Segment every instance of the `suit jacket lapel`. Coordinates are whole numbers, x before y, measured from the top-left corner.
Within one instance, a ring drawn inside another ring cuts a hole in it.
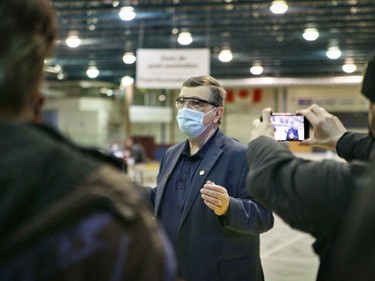
[[[158,211],[160,207],[160,205],[167,181],[169,180],[172,173],[181,154],[184,147],[183,143],[179,148],[176,149],[169,164],[166,164],[167,168],[158,186],[158,190],[156,194],[155,201],[154,215],[157,216]]]

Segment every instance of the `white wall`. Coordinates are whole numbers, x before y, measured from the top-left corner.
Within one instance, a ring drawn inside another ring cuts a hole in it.
[[[274,108],[276,103],[274,93],[274,89],[269,88],[261,89],[260,101],[253,101],[254,93],[254,88],[239,88],[237,89],[233,89],[233,102],[226,101],[225,108],[224,119],[221,128],[226,134],[235,138],[244,143],[247,143],[250,137],[251,128],[253,120],[259,118],[261,114],[261,110],[265,107],[269,107]],[[247,95],[241,94],[244,90]]]
[[[113,112],[117,112],[118,110],[111,100],[96,98],[80,97],[82,98],[48,98],[42,110],[57,111],[58,128],[60,131],[72,140],[77,143],[88,146],[93,146],[106,147],[108,140],[109,130],[109,122],[114,119],[118,118],[118,114],[113,114]]]
[[[360,85],[356,86],[347,86],[325,87],[319,86],[311,87],[292,87],[288,88],[288,96],[287,103],[289,110],[293,111],[305,107],[304,104],[309,103],[316,103],[323,107],[328,111],[348,111],[346,112],[364,111],[368,111],[368,103],[365,97],[360,94]]]

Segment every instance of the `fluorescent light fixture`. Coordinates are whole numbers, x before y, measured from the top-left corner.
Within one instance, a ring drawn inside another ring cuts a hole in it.
[[[279,1],[273,1],[270,7],[271,12],[275,14],[283,14],[288,10],[288,6],[286,2],[281,0]]]
[[[120,18],[124,21],[130,21],[134,19],[136,15],[136,14],[133,7],[131,6],[126,6],[121,8],[119,14]]]
[[[259,75],[263,73],[263,67],[260,65],[255,65],[250,68],[250,72],[254,75]]]
[[[347,63],[342,66],[342,70],[346,73],[353,73],[355,72],[357,68],[355,64],[353,63]]]
[[[123,57],[123,60],[125,64],[132,64],[136,61],[136,57],[133,52],[126,52]]]
[[[96,66],[91,66],[87,69],[86,73],[89,78],[93,79],[97,77],[98,77],[99,73],[100,73]]]
[[[219,54],[218,57],[218,59],[222,62],[229,62],[231,61],[233,57],[232,53],[230,49],[222,49]]]
[[[112,89],[108,89],[106,93],[106,95],[110,97],[113,96],[114,92]]]
[[[74,34],[72,34],[67,37],[66,41],[65,41],[68,46],[68,47],[72,48],[76,48],[77,47],[81,44],[81,40],[78,35]]]
[[[127,87],[133,84],[134,83],[134,79],[132,77],[128,76],[124,76],[121,81],[121,86],[123,87]]]
[[[58,80],[62,80],[66,77],[65,76],[63,72],[59,72],[61,73],[58,73],[57,78]]]
[[[53,67],[53,68],[56,74],[57,73],[58,73],[62,71],[62,69],[61,65],[57,64]]]
[[[315,28],[307,28],[304,30],[303,37],[304,39],[308,41],[314,41],[319,37],[319,33],[317,29]]]
[[[329,47],[326,53],[327,57],[330,59],[337,59],[341,56],[341,52],[339,48],[337,47]]]
[[[178,43],[181,45],[190,45],[193,41],[193,39],[190,32],[181,32],[178,37]]]

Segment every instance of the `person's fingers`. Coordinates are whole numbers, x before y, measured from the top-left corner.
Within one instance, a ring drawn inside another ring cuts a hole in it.
[[[313,126],[318,123],[321,119],[319,116],[320,116],[320,110],[316,107],[319,107],[315,104],[314,104],[306,109],[298,110],[297,113],[303,115]]]
[[[262,122],[270,123],[271,121],[270,122],[270,117],[272,112],[271,108],[264,108],[262,111]]]
[[[254,119],[256,120],[253,120],[252,124],[254,127],[258,127],[261,123],[262,122],[258,119]]]
[[[331,114],[324,109],[324,108],[319,106],[315,104],[312,106],[311,107],[311,111],[317,115],[321,120],[323,117],[326,118],[332,116],[332,114]]]

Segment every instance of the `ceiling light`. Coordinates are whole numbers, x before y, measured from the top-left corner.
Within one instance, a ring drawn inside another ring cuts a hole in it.
[[[319,33],[317,29],[315,28],[307,28],[304,30],[303,37],[304,39],[308,41],[314,41],[319,37]]]
[[[219,54],[218,57],[221,62],[229,62],[231,61],[233,57],[232,53],[230,49],[222,49]]]
[[[53,67],[53,68],[56,74],[57,73],[58,73],[62,71],[62,69],[61,65],[57,64]]]
[[[78,35],[74,34],[72,34],[67,37],[66,41],[65,41],[68,46],[68,47],[72,48],[76,48],[77,47],[81,44],[81,40]]]
[[[123,87],[127,87],[133,84],[134,80],[132,77],[128,76],[124,76],[121,81],[121,86]]]
[[[229,10],[233,10],[234,9],[234,5],[232,4],[227,4],[226,6],[225,4],[225,9],[229,11]]]
[[[88,68],[86,73],[89,78],[93,79],[97,77],[98,77],[99,73],[99,71],[96,66],[91,66]]]
[[[341,52],[339,48],[337,47],[329,47],[326,53],[327,57],[330,59],[337,59],[341,56]]]
[[[271,12],[273,12],[275,14],[283,14],[288,10],[288,6],[286,2],[284,1],[273,1],[270,8]]]
[[[120,3],[121,2],[116,0],[112,2],[112,6],[114,7],[118,7]]]
[[[351,73],[355,72],[357,68],[355,64],[353,63],[346,63],[342,66],[342,70],[346,73]]]
[[[119,13],[120,18],[125,21],[130,21],[134,19],[136,15],[135,11],[134,13],[134,8],[130,6],[124,6],[126,7],[122,7]]]
[[[63,72],[59,72],[61,73],[58,73],[57,78],[58,80],[62,80],[66,77],[65,76]]]
[[[178,37],[178,43],[181,45],[190,45],[193,41],[193,39],[190,32],[181,32]]]
[[[250,72],[254,75],[259,75],[263,73],[263,67],[260,65],[255,65],[250,68]]]
[[[136,57],[133,52],[126,52],[123,57],[123,60],[125,64],[132,64],[136,61]]]
[[[108,89],[106,93],[106,95],[110,97],[113,96],[114,92],[112,89]]]

